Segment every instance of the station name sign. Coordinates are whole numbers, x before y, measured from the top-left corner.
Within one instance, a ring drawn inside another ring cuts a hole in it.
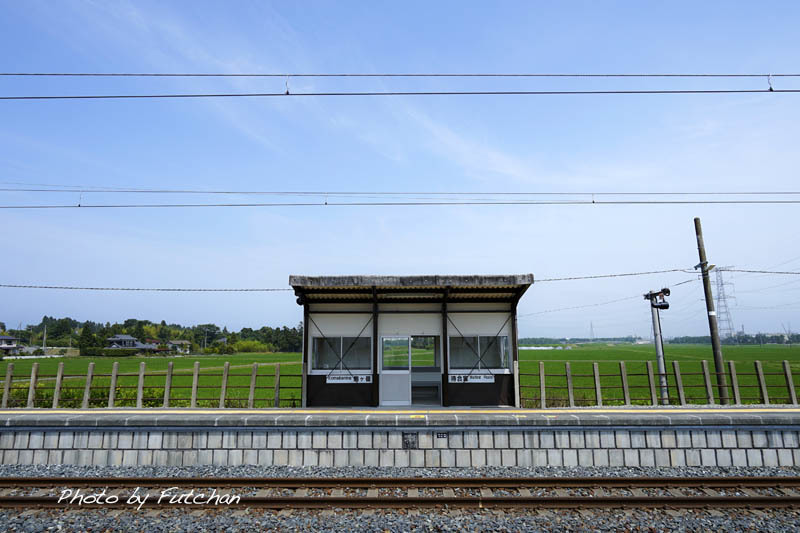
[[[357,384],[372,383],[372,375],[326,375],[326,384]]]
[[[448,383],[495,383],[495,378],[494,374],[478,374],[470,375],[450,374],[448,377]]]

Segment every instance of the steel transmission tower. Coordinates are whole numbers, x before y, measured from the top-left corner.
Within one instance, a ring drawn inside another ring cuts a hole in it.
[[[728,304],[728,296],[726,293],[726,287],[733,289],[733,282],[725,281],[723,277],[723,271],[727,268],[733,267],[718,267],[715,269],[716,277],[716,304],[718,316],[719,328],[721,338],[735,340],[735,330]]]

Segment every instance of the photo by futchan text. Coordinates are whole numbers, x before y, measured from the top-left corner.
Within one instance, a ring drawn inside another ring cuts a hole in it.
[[[140,487],[136,487],[133,492],[125,499],[125,503],[139,509],[147,503],[178,505],[225,505],[238,504],[241,496],[228,494],[218,494],[215,488],[209,493],[197,492],[193,489],[179,493],[180,487],[172,487],[164,489],[157,493],[150,493],[146,491],[142,491]],[[85,492],[80,489],[63,489],[57,502],[69,505],[102,505],[107,504],[111,505],[119,503],[120,499],[118,495],[107,493],[108,487],[99,492]]]

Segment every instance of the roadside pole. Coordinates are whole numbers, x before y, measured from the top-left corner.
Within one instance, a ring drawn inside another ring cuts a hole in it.
[[[660,400],[663,405],[669,405],[669,396],[665,360],[663,348],[663,341],[660,323],[659,309],[651,304],[651,310],[654,335],[654,341],[657,357],[657,365],[659,377],[660,395]]]
[[[659,310],[664,310],[669,309],[669,303],[664,299],[671,294],[669,288],[664,287],[659,291],[651,291],[643,295],[644,299],[649,301],[651,312],[655,348],[657,357],[658,377],[660,392],[660,401],[662,405],[669,405],[669,394],[665,360],[663,348],[663,340],[660,322],[660,317]]]
[[[715,366],[715,371],[720,403],[724,405],[729,404],[729,394],[719,336],[717,318],[712,295],[709,274],[708,262],[706,256],[700,218],[695,216],[694,221],[700,263],[694,267],[701,269],[708,320]]]

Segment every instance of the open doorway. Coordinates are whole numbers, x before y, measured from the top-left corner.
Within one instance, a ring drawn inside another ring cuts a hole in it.
[[[441,349],[439,336],[412,336],[410,345],[411,361],[411,399],[413,405],[424,405],[441,406]]]

